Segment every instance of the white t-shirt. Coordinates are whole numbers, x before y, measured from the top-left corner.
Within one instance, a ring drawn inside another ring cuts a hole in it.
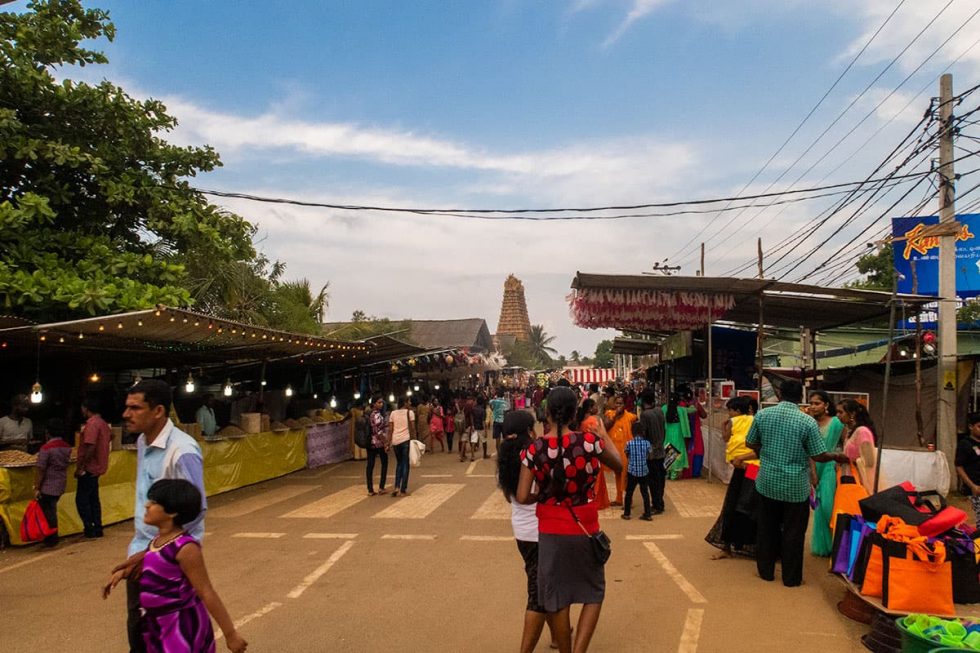
[[[413,411],[406,409],[399,409],[391,412],[389,420],[393,426],[391,444],[393,446],[406,442],[410,439],[409,422],[415,422],[415,415]]]
[[[517,502],[516,499],[512,499],[511,504],[512,508],[511,521],[515,539],[523,541],[538,542],[538,520],[536,514],[536,504],[525,505]]]

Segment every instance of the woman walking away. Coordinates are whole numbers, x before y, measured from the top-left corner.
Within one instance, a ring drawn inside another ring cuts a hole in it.
[[[676,458],[667,470],[669,479],[675,480],[680,477],[682,471],[688,467],[687,441],[690,437],[690,426],[687,409],[679,406],[680,399],[677,393],[670,393],[668,403],[662,407],[665,418],[665,445],[672,447],[676,450]]]
[[[595,400],[589,398],[584,400],[577,410],[575,422],[572,426],[573,430],[591,433],[598,435],[606,435],[602,420],[599,419],[599,407]],[[604,471],[600,463],[597,463],[595,491],[595,502],[597,510],[603,510],[610,507],[610,499]]]
[[[435,397],[432,401],[431,416],[429,423],[429,428],[432,441],[431,446],[434,453],[434,445],[437,440],[440,443],[441,451],[446,451],[444,424],[445,421],[443,408]]]
[[[592,546],[591,535],[599,531],[598,512],[593,504],[596,464],[599,460],[618,475],[622,469],[622,462],[615,448],[604,435],[567,430],[574,417],[577,403],[575,393],[568,387],[557,387],[549,394],[547,408],[549,433],[531,443],[522,454],[523,467],[519,479],[517,499],[520,503],[535,503],[539,526],[538,600],[549,615],[559,650],[563,653],[572,653],[570,607],[574,602],[583,605],[575,632],[574,652],[586,652],[598,622],[605,593],[604,562],[600,562]]]
[[[722,550],[711,559],[720,559],[732,557],[733,553],[754,557],[756,534],[755,510],[758,504],[754,481],[746,476],[747,470],[753,465],[758,470],[758,455],[744,443],[753,419],[750,414],[749,400],[744,397],[737,397],[728,401],[727,406],[730,416],[725,428],[723,436],[726,442],[726,459],[734,468],[726,493],[721,513],[704,540]]]
[[[503,436],[498,454],[497,467],[498,485],[511,505],[511,523],[518,550],[523,558],[527,582],[527,601],[520,653],[531,653],[539,640],[547,615],[538,598],[538,522],[534,505],[527,505],[517,502],[516,495],[521,468],[521,452],[531,443],[535,421],[531,414],[521,409],[505,413],[502,429]]]
[[[239,635],[223,603],[211,585],[199,543],[182,529],[184,525],[196,519],[201,509],[201,494],[193,484],[182,479],[162,479],[149,488],[144,522],[160,530],[146,551],[137,554],[116,569],[103,589],[103,598],[108,598],[110,592],[119,582],[141,568],[139,601],[143,614],[142,627],[147,653],[212,653],[216,650],[211,615],[221,628],[229,650],[238,653],[246,650],[247,642]]]
[[[407,495],[409,471],[409,442],[414,436],[415,413],[410,409],[410,398],[406,396],[401,399],[400,408],[391,412],[388,425],[389,439],[396,458],[395,486],[392,496]]]
[[[831,519],[837,482],[836,473],[837,465],[832,462],[815,463],[811,461],[812,475],[817,503],[813,517],[813,532],[811,538],[811,550],[814,555],[825,557],[830,556],[833,541]],[[838,451],[845,425],[836,417],[835,407],[828,394],[821,390],[815,390],[810,393],[809,402],[809,414],[816,420],[827,451]]]
[[[844,399],[838,407],[837,416],[847,429],[843,451],[848,458],[852,467],[856,471],[860,481],[869,494],[874,492],[876,461],[877,457],[875,427],[865,406],[852,399]]]

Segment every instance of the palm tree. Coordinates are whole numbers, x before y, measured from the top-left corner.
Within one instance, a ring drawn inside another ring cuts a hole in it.
[[[577,364],[579,363],[581,358],[581,354],[576,350],[573,350],[570,354],[570,361],[573,363]]]
[[[543,325],[532,325],[530,328],[528,344],[532,356],[539,360],[544,364],[551,362],[551,355],[557,353],[556,349],[550,345],[556,338],[548,335],[544,330]]]

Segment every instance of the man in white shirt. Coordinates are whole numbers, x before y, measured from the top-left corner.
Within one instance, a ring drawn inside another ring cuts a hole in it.
[[[214,401],[214,396],[206,393],[203,397],[203,403],[198,410],[196,414],[196,421],[201,428],[201,432],[204,437],[210,437],[214,436],[217,430],[217,426],[215,414],[213,409]]]
[[[27,416],[30,407],[29,398],[25,395],[21,394],[13,397],[11,404],[11,411],[9,415],[0,418],[0,449],[17,449],[26,451],[30,439],[33,433],[33,423]]]

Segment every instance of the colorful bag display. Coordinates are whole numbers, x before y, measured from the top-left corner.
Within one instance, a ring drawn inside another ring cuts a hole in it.
[[[852,541],[850,535],[850,524],[856,519],[854,516],[843,513],[837,516],[835,525],[833,529],[834,536],[832,545],[831,556],[831,571],[834,573],[846,574],[850,565],[849,565]]]
[[[946,548],[946,558],[950,561],[952,573],[952,589],[954,602],[959,604],[980,603],[980,565],[977,560],[977,542],[971,535],[959,530],[952,530],[940,539]]]
[[[56,534],[58,529],[50,527],[41,507],[37,500],[32,500],[27,503],[23,520],[21,521],[20,530],[21,539],[25,542],[35,542],[40,541],[47,537]]]
[[[842,514],[857,515],[861,514],[859,500],[866,498],[868,494],[864,486],[858,483],[853,475],[843,473],[842,469],[838,467],[838,479],[830,520],[831,529],[834,530],[837,522],[837,515]]]
[[[869,521],[879,521],[884,515],[901,518],[905,523],[915,526],[922,524],[942,511],[947,505],[944,497],[937,492],[933,491],[917,492],[909,482],[886,489],[859,501],[860,510],[865,519]]]
[[[959,526],[968,520],[967,514],[962,510],[953,506],[947,506],[941,510],[934,516],[928,519],[917,527],[920,534],[929,537],[936,537]]]
[[[885,515],[876,524],[876,532],[870,533],[865,540],[859,561],[855,564],[854,583],[860,586],[862,595],[873,597],[881,597],[883,593],[884,557],[907,557],[908,544],[925,544],[926,538],[920,535],[915,527],[907,524],[901,519]]]
[[[907,546],[908,557],[886,556],[884,560],[882,603],[888,610],[918,612],[941,615],[954,615],[954,606],[952,590],[952,570],[950,562],[946,558],[946,548],[940,540],[930,544],[919,542],[912,543]]]

